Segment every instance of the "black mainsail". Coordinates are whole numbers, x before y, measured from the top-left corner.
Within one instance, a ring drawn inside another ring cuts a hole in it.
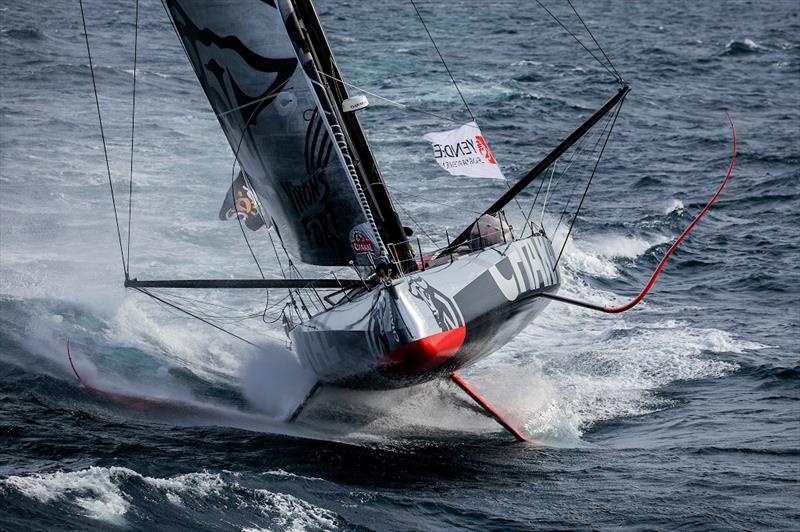
[[[353,261],[362,265],[386,261],[390,255],[384,242],[402,246],[402,226],[391,204],[357,118],[339,110],[345,92],[332,86],[329,78],[341,79],[312,3],[287,0],[166,0],[166,5],[188,57],[245,175],[269,212],[291,253],[307,264],[343,266]]]

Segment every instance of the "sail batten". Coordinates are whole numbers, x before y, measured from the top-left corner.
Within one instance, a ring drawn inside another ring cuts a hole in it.
[[[304,46],[285,0],[166,0],[167,8],[190,61],[242,170],[273,219],[291,254],[306,263],[333,266],[355,263],[365,265],[379,261],[385,252],[368,203],[364,198],[337,116],[320,81],[312,56]]]

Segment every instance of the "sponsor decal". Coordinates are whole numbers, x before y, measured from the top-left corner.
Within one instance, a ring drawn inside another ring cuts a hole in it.
[[[476,145],[479,153],[491,164],[498,164],[490,151],[487,143],[482,135],[476,135],[475,140]]]
[[[298,183],[283,181],[280,184],[290,203],[297,213],[302,215],[318,211],[321,207],[325,205],[329,197],[330,189],[324,170],[319,170],[312,175],[307,179]]]
[[[380,257],[380,248],[379,241],[375,236],[368,222],[363,222],[354,226],[349,233],[349,239],[354,257],[355,263],[360,266],[371,266],[377,263]]]
[[[375,252],[375,248],[374,244],[363,231],[355,230],[351,242],[352,248],[355,254],[371,254]]]
[[[555,284],[558,280],[552,268],[552,263],[548,256],[544,256],[531,240],[526,240],[521,245],[511,248],[504,259],[489,268],[489,273],[500,291],[508,301],[514,301],[522,294],[533,290],[540,289],[545,286]]]
[[[265,225],[265,220],[268,228],[271,227],[271,220],[263,210],[255,192],[249,184],[243,173],[241,171],[237,178],[232,184],[225,197],[219,215],[220,220],[229,220],[237,217],[241,219],[250,230],[257,230]]]
[[[429,284],[427,280],[417,277],[415,277],[409,280],[409,294],[425,303],[431,311],[435,320],[442,331],[447,331],[464,325],[464,320],[460,310],[454,301],[438,290]]]

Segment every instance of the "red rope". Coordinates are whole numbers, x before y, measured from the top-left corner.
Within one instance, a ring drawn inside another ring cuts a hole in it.
[[[736,156],[736,130],[730,113],[728,113],[728,119],[732,130],[733,142],[733,153],[726,176],[716,193],[707,204],[704,208],[694,219],[671,246],[660,262],[644,289],[633,299],[624,305],[616,307],[604,307],[602,310],[607,313],[620,313],[630,309],[642,301],[654,284],[669,258],[684,239],[706,213],[721,194],[728,181],[732,174],[734,168]]]
[[[71,354],[70,349],[70,345],[69,340],[67,340],[66,347],[66,351],[68,356],[68,360],[72,370],[76,377],[78,381],[81,385],[86,386],[86,385],[77,370],[74,364]]]

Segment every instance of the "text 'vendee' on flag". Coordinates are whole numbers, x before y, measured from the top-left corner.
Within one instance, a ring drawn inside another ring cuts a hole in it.
[[[434,158],[441,167],[453,175],[480,178],[505,179],[499,166],[475,121],[474,121],[449,131],[428,133],[423,137],[432,144]]]

